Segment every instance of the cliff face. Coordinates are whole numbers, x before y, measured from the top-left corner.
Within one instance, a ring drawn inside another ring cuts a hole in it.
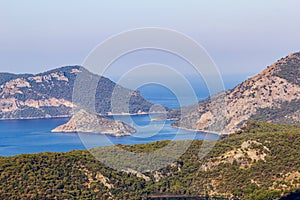
[[[233,89],[227,91],[223,94],[219,94],[211,98],[201,102],[199,102],[199,109],[194,109],[195,106],[184,108],[186,114],[179,116],[180,120],[174,123],[175,126],[196,130],[200,130],[205,131],[210,130],[225,133],[230,133],[236,131],[250,119],[256,119],[278,123],[300,123],[300,53],[295,53],[283,58],[272,65],[259,74],[251,78],[240,84]],[[223,120],[224,128],[221,130],[209,128]],[[224,110],[217,110],[220,109],[221,101],[224,101]]]
[[[111,111],[111,103],[110,98],[115,87],[120,88],[120,89],[124,95],[129,95],[132,97],[129,103],[129,113],[148,112],[152,104],[146,101],[137,91],[133,91],[122,87],[116,84],[110,80],[104,77],[100,77],[89,72],[81,66],[69,66],[52,70],[47,72],[34,75],[30,74],[20,74],[20,75],[5,73],[0,73],[0,119],[16,119],[45,118],[70,116],[72,108],[77,107],[72,102],[73,88],[77,73],[84,73],[93,78],[99,79],[99,81],[95,96],[96,98],[96,104],[95,108],[98,114],[105,114]]]
[[[87,112],[88,111],[80,110],[72,116],[72,118],[65,124],[58,127],[51,131],[54,132],[66,132],[73,133],[80,132],[85,133],[106,134],[119,137],[120,136],[126,136],[136,132],[134,128],[129,125],[117,120],[108,119],[108,118],[102,116],[98,116]]]

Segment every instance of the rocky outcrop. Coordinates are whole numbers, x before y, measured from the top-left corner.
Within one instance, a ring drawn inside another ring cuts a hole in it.
[[[222,164],[228,163],[232,164],[235,162],[239,164],[241,169],[250,168],[253,164],[253,163],[258,161],[260,160],[265,161],[266,156],[270,153],[270,150],[259,142],[250,140],[248,141],[244,141],[239,148],[234,149],[225,153],[218,157],[213,160],[209,160],[199,168],[203,171],[208,171],[213,169]]]
[[[119,137],[120,136],[125,136],[132,135],[130,134],[137,132],[134,128],[127,124],[118,120],[114,120],[101,116],[89,113],[88,112],[84,110],[80,110],[72,116],[72,117],[67,123],[56,128],[51,131],[54,132],[58,132],[77,133],[79,132],[82,133],[106,134]]]
[[[184,114],[179,117],[175,110],[170,116],[174,118],[180,118],[173,125],[178,127],[202,131],[212,131],[222,133],[231,133],[236,131],[245,124],[248,119],[257,119],[265,121],[280,123],[300,123],[300,118],[299,114],[300,110],[300,53],[295,53],[283,58],[272,65],[259,74],[245,81],[234,88],[223,93],[219,94],[200,102],[198,108],[194,105],[189,107],[183,108]]]
[[[115,88],[122,92],[117,98],[124,99],[130,99],[128,103],[129,107],[128,112],[132,114],[142,112],[148,112],[152,104],[148,102],[142,97],[138,91],[130,90],[119,85],[104,77],[93,74],[84,68],[79,66],[67,66],[42,73],[34,75],[32,74],[20,74],[20,75],[5,73],[0,73],[0,119],[23,119],[42,118],[63,117],[70,116],[73,108],[79,106],[73,103],[72,97],[75,81],[78,74],[84,74],[87,81],[94,80],[99,81],[96,89],[95,100],[95,108],[97,113],[104,115],[112,112],[111,103],[111,97]]]

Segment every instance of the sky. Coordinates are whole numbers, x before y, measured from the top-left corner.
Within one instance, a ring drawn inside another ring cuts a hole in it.
[[[247,77],[257,74],[266,67],[282,57],[300,50],[300,28],[299,24],[300,14],[300,1],[296,0],[250,0],[209,0],[205,1],[197,0],[184,1],[168,0],[154,0],[100,1],[56,0],[48,1],[30,0],[22,1],[12,0],[8,1],[0,0],[0,71],[19,73],[35,73],[66,65],[81,64],[92,49],[109,37],[126,30],[145,27],[158,27],[172,29],[185,34],[194,39],[205,48],[218,67],[223,76],[240,76]],[[152,56],[157,54],[149,54],[149,55],[130,57],[122,61],[128,63],[137,58],[145,58],[145,62]],[[115,72],[119,71],[116,66]]]

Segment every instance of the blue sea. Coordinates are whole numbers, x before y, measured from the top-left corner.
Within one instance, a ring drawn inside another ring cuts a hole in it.
[[[162,140],[188,140],[192,139],[203,140],[217,140],[219,135],[181,130],[175,128],[171,126],[172,121],[154,121],[150,119],[154,116],[144,115],[137,116],[120,116],[116,118],[127,122],[131,120],[137,128],[138,132],[131,136],[119,137],[114,137],[105,135],[60,133],[51,133],[51,130],[58,126],[67,122],[69,118],[55,119],[16,120],[0,121],[0,156],[10,156],[22,154],[45,152],[67,152],[73,150],[80,150],[100,146],[106,146],[116,144],[124,144],[128,145],[146,143]],[[172,92],[165,88],[153,85],[138,89],[142,92],[141,93],[148,101],[170,107],[171,108],[175,108],[180,106],[176,97]],[[207,90],[197,92],[198,99],[202,99],[206,96],[209,96]],[[186,104],[195,103],[189,101],[190,97],[182,97],[182,99],[186,99]]]
[[[144,130],[139,131],[132,136],[116,137],[104,135],[99,135],[82,133],[78,134],[74,133],[51,133],[51,130],[59,125],[66,123],[68,120],[67,118],[61,119],[46,119],[24,120],[16,120],[0,121],[0,142],[1,140],[0,149],[0,156],[9,156],[27,153],[50,152],[65,152],[73,150],[80,150],[100,146],[106,146],[114,144],[125,144],[129,145],[134,144],[139,144],[162,140],[171,140],[200,139],[216,140],[220,137],[214,134],[202,133],[196,133],[183,130],[179,130],[170,126],[171,121],[152,121],[148,115],[142,115],[140,116],[131,116],[133,121]],[[130,116],[121,116],[121,118],[129,118]],[[124,119],[125,121],[129,119]]]

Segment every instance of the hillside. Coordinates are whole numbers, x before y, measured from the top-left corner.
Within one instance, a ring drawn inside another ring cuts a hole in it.
[[[116,84],[110,80],[104,77],[100,77],[91,73],[82,67],[78,66],[69,66],[56,69],[35,75],[29,74],[23,74],[19,75],[6,73],[0,73],[0,119],[20,119],[43,118],[61,117],[70,116],[72,108],[77,107],[72,102],[72,97],[75,79],[78,73],[83,73],[92,79],[100,79],[98,85],[95,96],[96,98],[96,104],[95,108],[98,114],[106,114],[111,111],[111,103],[110,98],[115,87],[121,90],[123,95],[131,95],[129,110],[130,113],[147,112],[153,104],[146,101],[137,91],[133,91],[122,87]]]
[[[230,133],[235,131],[244,125],[247,120],[254,119],[277,123],[295,124],[300,123],[300,53],[294,53],[276,62],[259,74],[251,78],[240,84],[231,90],[229,90],[222,94],[218,94],[199,103],[199,110],[195,105],[184,108],[185,113],[181,117],[176,110],[169,114],[169,117],[181,119],[174,123],[174,125],[183,128],[206,131],[209,130],[224,133]],[[223,123],[221,125],[216,123]],[[224,107],[222,103],[224,101]]]
[[[300,162],[299,158],[300,146],[300,125],[277,125],[254,121],[250,121],[247,126],[242,129],[242,133],[230,135],[229,138],[218,141],[213,149],[201,160],[198,155],[203,141],[193,141],[189,149],[175,162],[169,166],[156,171],[150,171],[142,174],[134,169],[140,167],[125,157],[118,161],[132,167],[119,171],[114,170],[105,166],[94,158],[88,151],[74,151],[67,153],[44,153],[29,155],[22,155],[10,157],[0,157],[0,199],[122,199],[145,199],[158,196],[166,196],[189,197],[210,196],[252,200],[277,199],[284,196],[290,196],[290,199],[299,194],[300,182]],[[170,141],[162,141],[153,143],[129,146],[119,145],[119,147],[132,152],[152,152],[170,143]],[[113,160],[117,155],[110,147],[92,149]],[[161,159],[168,158],[168,152],[161,151]],[[186,141],[176,141],[181,145]]]

